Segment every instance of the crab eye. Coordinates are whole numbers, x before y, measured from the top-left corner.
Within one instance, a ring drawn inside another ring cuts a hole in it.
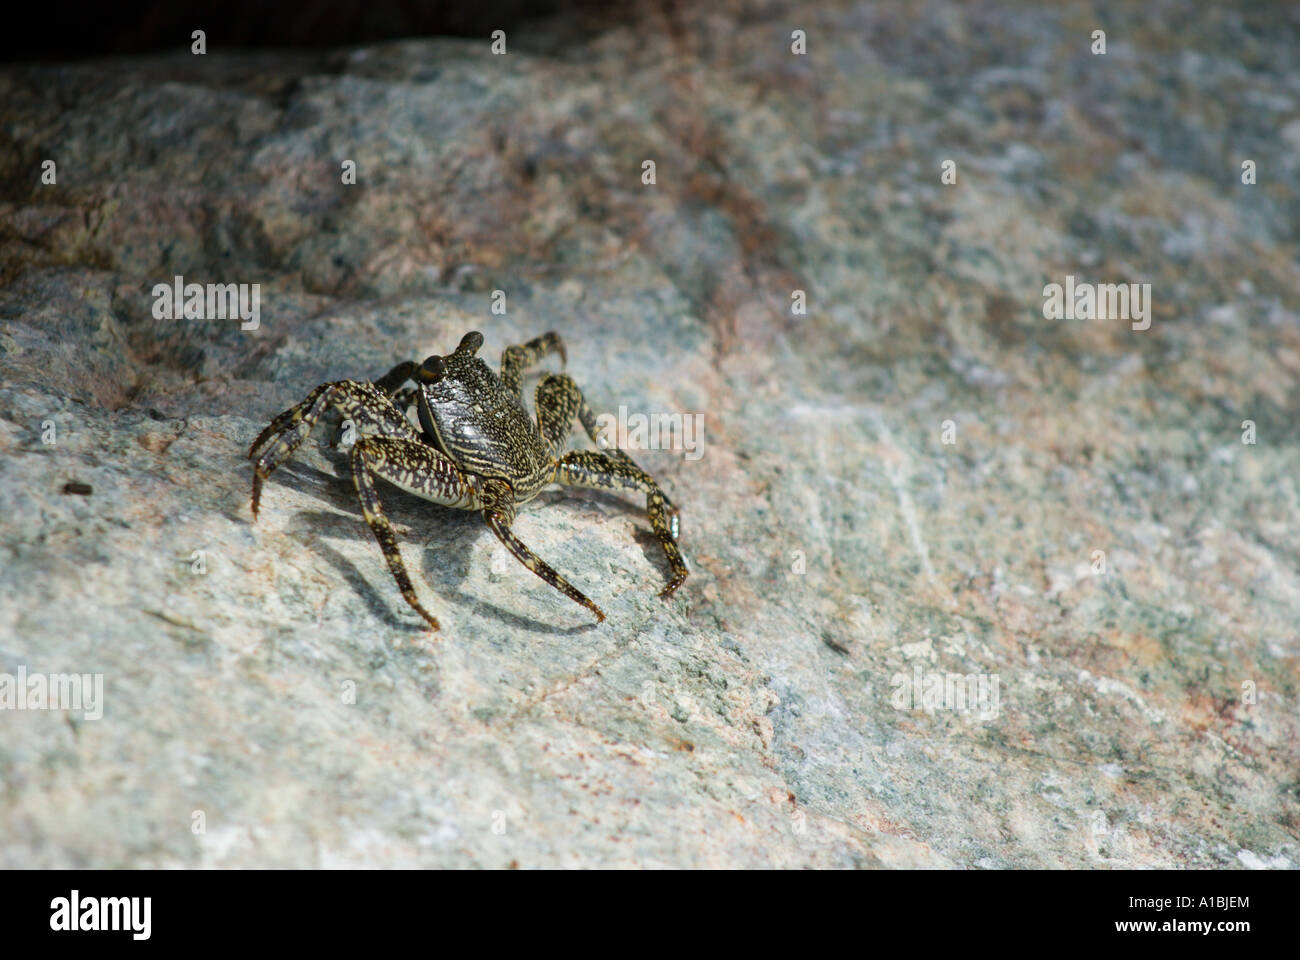
[[[457,348],[458,353],[463,351],[473,354],[481,347],[484,341],[483,335],[477,331],[472,331],[464,335]]]
[[[441,356],[433,355],[425,359],[418,372],[418,376],[421,381],[427,383],[435,382],[444,376],[446,369],[445,361]]]

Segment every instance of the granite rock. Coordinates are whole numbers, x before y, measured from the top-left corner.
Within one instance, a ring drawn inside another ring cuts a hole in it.
[[[0,71],[0,673],[102,675],[102,709],[0,710],[0,865],[51,867],[617,866],[622,867],[1294,867],[1300,863],[1298,667],[1300,663],[1300,259],[1300,95],[1294,11],[1208,11],[1191,2],[1057,5],[927,2],[754,5],[638,16],[579,37],[560,19],[512,37],[505,57],[478,40],[414,40],[325,53],[165,55]],[[522,509],[515,531],[609,613],[603,625],[512,560],[477,518],[383,489],[417,591],[443,624],[433,635],[397,593],[326,429],[268,482],[258,522],[250,517],[247,445],[272,416],[329,379],[377,377],[397,361],[450,351],[466,330],[483,330],[485,357],[548,329],[564,336],[571,372],[598,411],[701,415],[698,455],[666,443],[634,454],[678,502],[692,576],[669,602],[657,598],[667,567],[634,498],[555,488]],[[153,287],[185,282],[259,284],[259,320],[157,317]],[[1075,282],[1149,285],[1148,318],[1046,318],[1044,287]]]

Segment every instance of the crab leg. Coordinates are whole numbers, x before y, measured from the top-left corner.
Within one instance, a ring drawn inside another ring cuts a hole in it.
[[[522,399],[521,388],[524,370],[538,362],[551,353],[559,353],[562,361],[567,364],[567,355],[561,339],[555,332],[547,332],[523,345],[513,345],[506,348],[502,354],[500,378],[502,383],[509,392]]]
[[[598,451],[572,451],[555,461],[555,481],[565,485],[645,493],[647,500],[647,513],[653,532],[663,548],[672,571],[672,578],[659,596],[668,597],[683,583],[690,572],[677,544],[679,533],[678,511],[653,478],[643,470],[622,450],[607,446],[607,441],[598,434],[596,418],[577,385],[569,376],[561,374],[546,376],[538,386],[535,397],[540,430],[554,457],[565,448],[575,415],[589,436],[602,449]]]
[[[403,384],[415,378],[420,365],[413,361],[407,361],[393,367],[389,372],[372,383],[386,394],[396,409],[407,415],[410,409],[417,401],[418,387],[410,386],[400,389]]]
[[[378,388],[367,382],[339,381],[316,388],[305,400],[277,416],[250,446],[248,457],[255,460],[251,505],[254,518],[258,513],[262,483],[276,469],[285,462],[306,439],[323,414],[330,409],[336,410],[353,423],[358,436],[378,436],[395,437],[419,442],[419,437],[407,419]]]
[[[404,598],[435,630],[439,629],[438,621],[420,605],[405,568],[391,524],[384,512],[373,480],[376,476],[402,489],[433,502],[452,507],[475,509],[479,502],[474,486],[453,462],[422,442],[400,439],[368,437],[358,440],[351,451],[350,462],[353,478],[360,500],[364,516],[384,555],[390,570]]]
[[[690,573],[676,541],[678,521],[677,510],[669,502],[652,477],[631,463],[617,461],[598,451],[571,451],[557,462],[555,480],[564,485],[638,492],[646,494],[648,519],[655,536],[664,550],[673,575],[666,587],[660,593],[661,597],[668,598],[684,581]]]
[[[414,361],[406,361],[395,366],[386,374],[382,377],[373,381],[374,385],[380,389],[387,395],[391,397],[395,394],[400,386],[413,378],[420,365]]]
[[[482,498],[484,519],[488,526],[498,538],[517,559],[544,581],[576,602],[592,611],[600,622],[605,620],[605,614],[596,604],[578,590],[516,537],[510,529],[516,514],[512,490],[505,481],[489,480],[484,484]]]
[[[277,415],[252,443],[247,454],[249,458],[253,458],[257,450],[274,434],[278,434],[288,427],[301,420],[307,410],[311,409],[315,402],[331,385],[326,383],[316,388],[300,403]]]
[[[394,406],[405,414],[412,406],[416,405],[418,397],[418,388],[414,387],[408,387],[399,390],[392,395],[390,399]]]

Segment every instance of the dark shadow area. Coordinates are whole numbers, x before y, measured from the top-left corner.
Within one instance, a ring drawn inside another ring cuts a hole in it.
[[[590,617],[590,622],[568,627],[558,627],[550,623],[517,614],[457,590],[449,596],[463,603],[472,604],[475,616],[494,620],[506,626],[517,630],[521,629],[553,635],[576,635],[590,631],[601,625],[584,608],[574,605],[574,611],[578,614]],[[520,570],[527,575],[532,574],[520,565]]]
[[[437,618],[439,604],[451,601],[472,606],[474,615],[495,620],[512,629],[523,629],[556,635],[572,635],[586,632],[600,625],[594,621],[563,627],[512,612],[457,589],[447,590],[446,581],[459,586],[468,571],[470,547],[484,534],[496,542],[478,515],[443,507],[384,484],[380,498],[389,520],[399,528],[399,546],[409,574],[427,609]],[[408,607],[386,567],[383,579],[390,592],[365,577],[350,561],[324,541],[328,538],[363,540],[373,545],[378,560],[383,555],[363,519],[351,479],[298,463],[278,469],[264,484],[261,511],[273,509],[269,496],[278,485],[302,492],[327,490],[330,504],[355,515],[345,516],[324,511],[299,511],[289,523],[293,535],[311,541],[310,549],[324,557],[366,602],[372,614],[394,629],[424,630],[423,620]],[[439,541],[425,545],[418,571],[414,565],[413,550],[432,535]],[[522,565],[518,565],[521,577],[535,576]],[[575,613],[585,617],[587,612],[575,605]],[[408,540],[401,537],[401,528],[409,529]],[[654,549],[660,549],[651,536]]]
[[[264,481],[259,511],[264,512],[275,507],[271,500],[275,487],[281,486],[303,493],[324,488],[338,494],[337,498],[331,495],[331,502],[341,509],[346,509],[350,502],[360,519],[360,511],[355,490],[346,476],[334,475],[299,462],[292,462],[280,467]],[[257,523],[251,514],[245,518],[246,522]]]
[[[658,593],[671,577],[671,570],[662,546],[650,526],[646,508],[642,496],[634,494],[623,494],[582,487],[563,487],[558,490],[545,491],[539,498],[547,498],[546,502],[553,505],[562,503],[567,500],[579,501],[588,500],[607,506],[614,505],[640,520],[634,527],[633,537],[649,564],[663,574],[665,581],[653,590]]]
[[[356,537],[358,532],[353,521],[340,515],[317,511],[301,511],[292,519],[290,529],[294,535],[311,541],[311,551],[323,557],[335,568],[346,582],[365,602],[371,614],[392,629],[426,630],[428,625],[407,605],[392,583],[391,575],[385,577],[392,588],[392,596],[386,597],[346,558],[326,542],[327,538],[346,539]],[[410,613],[409,617],[399,616],[401,612]]]
[[[24,30],[11,23],[0,34],[0,61],[51,61],[190,49],[194,30],[204,30],[208,50],[239,48],[321,49],[405,38],[437,36],[481,37],[487,42],[494,30],[527,34],[527,21],[562,16],[577,32],[594,31],[601,12],[619,6],[598,0],[483,0],[475,3],[419,2],[415,0],[335,0],[312,4],[266,4],[258,0],[203,0],[176,4],[145,0],[124,0],[107,4],[76,3],[60,7],[56,24],[46,22],[40,29]]]

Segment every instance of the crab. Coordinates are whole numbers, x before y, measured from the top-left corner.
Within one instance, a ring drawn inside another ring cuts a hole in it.
[[[419,602],[403,562],[393,527],[384,513],[375,483],[376,478],[439,505],[478,512],[497,538],[529,570],[603,621],[604,611],[519,540],[511,529],[518,505],[534,499],[549,483],[644,493],[649,524],[666,555],[672,576],[659,596],[669,598],[689,574],[678,545],[679,512],[654,479],[598,431],[596,418],[575,381],[565,374],[547,374],[534,390],[535,423],[523,406],[522,383],[524,371],[554,352],[567,364],[567,356],[561,339],[554,331],[503,351],[499,376],[475,355],[484,342],[481,332],[467,332],[452,354],[401,363],[376,381],[345,380],[318,385],[303,401],[273,418],[247,452],[254,465],[251,507],[256,520],[264,481],[292,456],[327,412],[339,413],[355,438],[349,456],[352,476],[364,516],[407,603],[437,631],[440,623]],[[598,449],[565,451],[575,417]],[[415,421],[408,417],[412,406],[418,411]]]

